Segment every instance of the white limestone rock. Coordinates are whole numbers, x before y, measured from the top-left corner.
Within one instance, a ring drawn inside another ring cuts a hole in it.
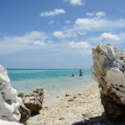
[[[92,75],[97,82],[100,82],[98,81],[100,76],[99,75],[95,75],[98,73],[94,73],[98,71],[99,74],[99,72],[106,76],[102,78],[106,79],[104,80],[106,81],[113,84],[119,84],[124,83],[125,85],[125,72],[124,74],[125,70],[125,51],[121,50],[119,50],[115,47],[114,46],[109,44],[107,45],[105,45],[101,43],[99,43],[96,48],[93,48],[93,61],[94,59],[93,67],[91,67],[92,73]]]
[[[0,119],[6,120],[8,121],[12,121],[19,122],[21,118],[21,114],[18,109],[19,109],[20,105],[21,106],[25,108],[21,98],[19,97],[17,97],[17,91],[11,87],[10,82],[10,80],[7,74],[7,72],[5,68],[0,65]]]
[[[20,123],[8,121],[0,120],[0,125],[25,125]]]

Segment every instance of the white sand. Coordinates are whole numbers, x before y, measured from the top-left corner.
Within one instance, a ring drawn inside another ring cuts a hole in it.
[[[64,93],[65,92],[61,92],[58,96],[60,97],[53,100],[47,101],[49,102],[44,102],[43,107],[43,109],[41,110],[39,115],[33,116],[27,121],[27,125],[71,125],[71,124],[76,122],[83,121],[88,118],[96,116],[100,116],[104,110],[101,104],[100,95],[98,85],[97,83],[93,83],[93,84],[81,86],[70,90]],[[66,96],[67,93],[70,96]]]

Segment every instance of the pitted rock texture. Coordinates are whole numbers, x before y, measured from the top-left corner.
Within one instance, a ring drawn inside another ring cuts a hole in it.
[[[25,95],[23,93],[21,93],[17,95],[19,96],[17,97],[23,98]]]
[[[24,111],[27,111],[28,110],[24,105],[21,98],[19,97],[17,97],[17,91],[11,87],[10,82],[10,80],[7,74],[7,72],[5,68],[0,65],[0,119],[3,120],[12,121],[19,122],[22,117],[21,114],[22,116],[22,112],[19,111],[19,108],[22,107]],[[27,119],[23,119],[21,120],[25,120],[25,122],[30,116],[29,114],[25,114],[27,118]]]
[[[30,110],[32,115],[38,113],[39,113],[39,112],[42,108],[42,107],[44,96],[43,88],[36,88],[33,90],[28,94],[27,93],[23,99],[23,101],[26,107]]]
[[[110,44],[105,45],[101,43],[99,43],[96,48],[94,48],[92,49],[93,53],[93,65],[91,68],[93,78],[99,83],[99,87],[101,88],[100,92],[101,96],[101,101],[105,111],[107,118],[113,122],[117,122],[124,121],[125,119],[125,80],[125,51],[118,49],[114,46]]]

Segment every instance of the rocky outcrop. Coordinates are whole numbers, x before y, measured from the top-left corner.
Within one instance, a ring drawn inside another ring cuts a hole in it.
[[[125,51],[118,49],[114,46],[110,44],[105,45],[101,43],[99,43],[96,47],[92,49],[93,53],[93,65],[91,68],[93,78],[99,83],[101,97],[101,101],[105,111],[107,118],[114,122],[124,121],[125,120],[124,115],[125,117]]]
[[[6,120],[8,121],[12,121],[19,122],[21,119],[23,120],[26,121],[30,116],[30,112],[24,105],[21,98],[17,97],[17,91],[11,87],[10,82],[10,80],[7,74],[7,72],[5,68],[0,65],[0,119]],[[27,111],[28,113],[26,115],[26,120],[25,118],[23,119],[22,119],[22,113],[24,112],[19,112],[19,110],[20,106],[23,110],[23,111]]]
[[[30,110],[32,115],[38,113],[39,113],[39,112],[42,108],[42,107],[44,96],[43,88],[36,88],[33,90],[28,94],[27,93],[23,99],[23,101],[26,107]]]

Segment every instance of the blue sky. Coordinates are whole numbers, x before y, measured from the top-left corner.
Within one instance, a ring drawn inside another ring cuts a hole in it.
[[[7,68],[70,68],[90,68],[93,62],[92,59],[91,49],[96,46],[99,41],[105,44],[112,44],[118,47],[118,48],[125,49],[125,10],[124,6],[125,4],[125,0],[70,0],[0,0],[0,64]]]

